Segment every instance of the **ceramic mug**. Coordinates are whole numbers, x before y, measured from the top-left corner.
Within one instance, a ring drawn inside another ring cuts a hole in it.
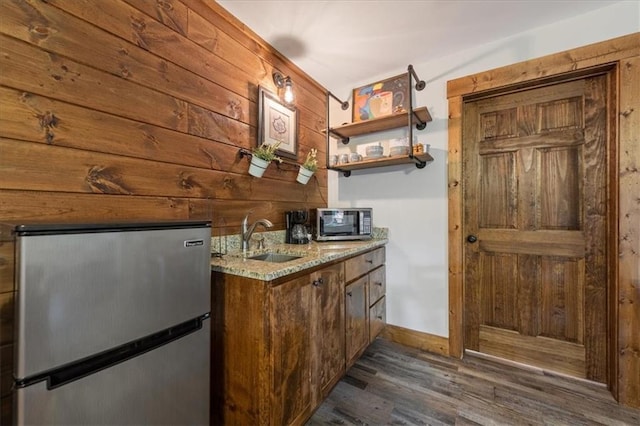
[[[330,155],[329,158],[329,166],[332,167],[338,164],[338,155]]]
[[[356,162],[361,161],[362,157],[361,155],[356,152],[352,152],[349,156],[349,161],[352,162]]]
[[[341,154],[338,161],[338,164],[345,164],[349,162],[349,154],[348,154],[344,153],[346,154]]]

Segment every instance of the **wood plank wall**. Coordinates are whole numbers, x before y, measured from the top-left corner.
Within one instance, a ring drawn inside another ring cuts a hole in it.
[[[93,0],[4,0],[0,2],[0,216],[0,221],[13,220],[91,221],[112,220],[213,219],[214,233],[237,234],[245,212],[253,210],[252,218],[268,218],[278,230],[284,227],[284,210],[327,206],[326,140],[321,131],[325,126],[326,90],[211,0],[104,0],[97,3]],[[299,115],[299,163],[311,148],[318,148],[320,168],[307,186],[296,183],[296,165],[271,166],[261,180],[248,175],[248,158],[239,158],[239,149],[256,146],[258,85],[276,93],[271,74],[275,69],[292,78]],[[2,425],[9,415],[8,388],[10,384],[11,323],[12,285],[0,282],[2,381]],[[0,245],[0,266],[12,262],[6,246]],[[9,281],[11,273],[4,270],[1,279]]]

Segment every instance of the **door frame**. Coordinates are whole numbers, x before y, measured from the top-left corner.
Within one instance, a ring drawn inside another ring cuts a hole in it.
[[[609,115],[610,133],[608,145],[609,215],[608,233],[609,269],[609,284],[608,365],[607,384],[613,395],[621,404],[640,407],[640,339],[640,316],[636,314],[640,303],[640,292],[637,286],[640,279],[637,263],[640,251],[640,213],[634,195],[640,187],[639,161],[640,151],[637,136],[640,132],[640,32],[610,40],[452,80],[447,83],[447,94],[449,105],[448,138],[449,284],[449,355],[460,358],[463,354],[464,289],[464,255],[462,176],[462,103],[469,98],[505,93],[553,80],[562,80],[603,67],[611,67],[610,75],[612,92],[608,94],[613,108]]]

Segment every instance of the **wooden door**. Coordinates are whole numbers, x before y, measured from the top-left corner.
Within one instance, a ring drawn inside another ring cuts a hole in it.
[[[309,331],[311,327],[312,286],[308,275],[284,283],[273,288],[271,294],[272,315],[270,332],[272,341],[273,379],[273,389],[270,406],[271,410],[271,425],[300,424],[311,411],[311,344]]]
[[[320,404],[328,394],[333,386],[343,376],[345,369],[345,344],[344,263],[338,263],[311,274],[311,281],[313,289],[313,309],[311,313],[312,336],[311,336],[313,351],[312,355],[313,361],[313,381],[312,388],[314,392],[313,403]]]
[[[607,76],[600,75],[465,103],[463,133],[463,185],[465,251],[464,256],[465,279],[464,348],[523,363],[601,382],[606,382],[607,350],[607,158]]]

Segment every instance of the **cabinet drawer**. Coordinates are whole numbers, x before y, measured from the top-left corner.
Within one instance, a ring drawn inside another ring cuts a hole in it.
[[[369,273],[369,306],[374,305],[379,299],[385,295],[386,291],[386,270],[384,265]]]
[[[369,342],[373,342],[373,341],[380,333],[384,329],[386,322],[386,299],[387,298],[383,297],[375,303],[369,310]]]
[[[372,251],[368,252],[345,261],[345,267],[346,281],[348,282],[358,277],[363,275],[385,263],[385,248],[381,247]]]

